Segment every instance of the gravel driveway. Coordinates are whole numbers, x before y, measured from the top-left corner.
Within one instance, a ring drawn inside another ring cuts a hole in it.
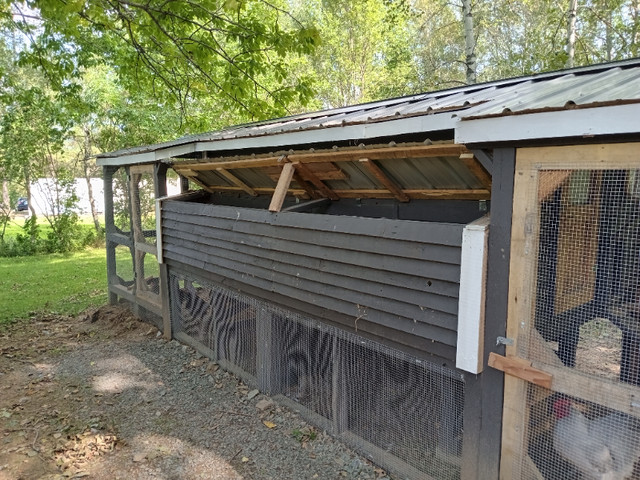
[[[315,429],[294,412],[278,405],[188,347],[162,338],[156,328],[139,321],[125,310],[107,306],[76,318],[57,316],[38,316],[0,328],[0,479],[52,479],[75,478],[114,479],[387,479],[385,473],[323,432]]]

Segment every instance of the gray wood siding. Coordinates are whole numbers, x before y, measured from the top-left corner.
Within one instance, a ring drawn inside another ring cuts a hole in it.
[[[362,319],[400,333],[414,335],[448,347],[456,347],[456,335],[462,225],[348,217],[286,212],[276,214],[260,210],[170,200],[163,202],[162,227],[164,257],[173,265],[181,264],[200,269],[267,292],[272,292],[352,318],[357,329],[357,319]]]

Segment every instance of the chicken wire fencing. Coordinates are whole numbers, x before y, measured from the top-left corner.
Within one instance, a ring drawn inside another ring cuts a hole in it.
[[[527,400],[527,452],[519,460],[527,478],[544,479],[640,479],[640,468],[636,465],[640,456],[640,402],[625,402],[623,397],[638,398],[640,379],[640,277],[640,176],[637,170],[551,170],[539,172],[537,197],[539,223],[536,261],[530,265],[529,275],[535,282],[534,327],[518,343],[518,355],[563,373],[553,377],[553,391],[530,385]]]
[[[464,383],[461,374],[334,327],[212,283],[172,271],[169,276],[172,326],[174,337],[193,346],[252,385],[299,410],[311,422],[335,435],[377,463],[406,477],[418,478],[459,479],[463,424]]]

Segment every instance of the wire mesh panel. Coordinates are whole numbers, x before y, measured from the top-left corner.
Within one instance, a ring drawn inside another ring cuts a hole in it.
[[[170,278],[170,290],[173,333],[178,336],[182,334],[203,347],[210,357],[240,372],[255,377],[256,373],[256,304],[250,298],[216,285],[185,276],[172,274]]]
[[[458,479],[463,427],[462,415],[463,403],[463,383],[461,377],[451,370],[409,356],[374,343],[362,341],[344,343],[344,369],[347,403],[347,428],[365,440],[403,460],[416,469],[438,479]]]
[[[265,392],[293,402],[309,420],[338,435],[353,446],[379,463],[385,463],[388,458],[400,459],[385,466],[403,471],[404,465],[420,479],[426,474],[437,479],[458,479],[463,426],[462,419],[464,392],[462,377],[459,373],[419,359],[308,317],[281,308],[266,302],[187,275],[170,272],[171,315],[174,334],[180,339],[189,341],[205,353]]]
[[[537,232],[537,240],[532,243],[535,253],[524,274],[533,282],[533,327],[519,331],[517,355],[533,361],[541,368],[553,373],[553,391],[529,385],[525,402],[525,452],[515,459],[523,478],[555,480],[576,479],[640,479],[640,471],[636,465],[640,456],[640,404],[635,400],[640,394],[640,292],[640,200],[637,170],[608,170],[543,170],[538,171],[536,204],[536,226],[529,222],[525,227]]]
[[[321,323],[309,321],[301,316],[278,309],[272,309],[273,334],[272,367],[278,373],[275,378],[281,377],[281,381],[278,389],[272,388],[272,393],[280,393],[327,419],[332,420],[332,393],[335,330]]]

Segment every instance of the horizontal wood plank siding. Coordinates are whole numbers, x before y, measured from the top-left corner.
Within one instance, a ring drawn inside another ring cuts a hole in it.
[[[162,219],[163,255],[172,265],[181,264],[206,271],[265,292],[271,292],[354,319],[365,319],[367,324],[377,324],[403,335],[414,335],[447,347],[456,347],[456,337],[461,245],[463,225],[335,216],[291,212],[273,213],[261,210],[174,201],[163,202]],[[434,344],[434,352],[444,350]]]

